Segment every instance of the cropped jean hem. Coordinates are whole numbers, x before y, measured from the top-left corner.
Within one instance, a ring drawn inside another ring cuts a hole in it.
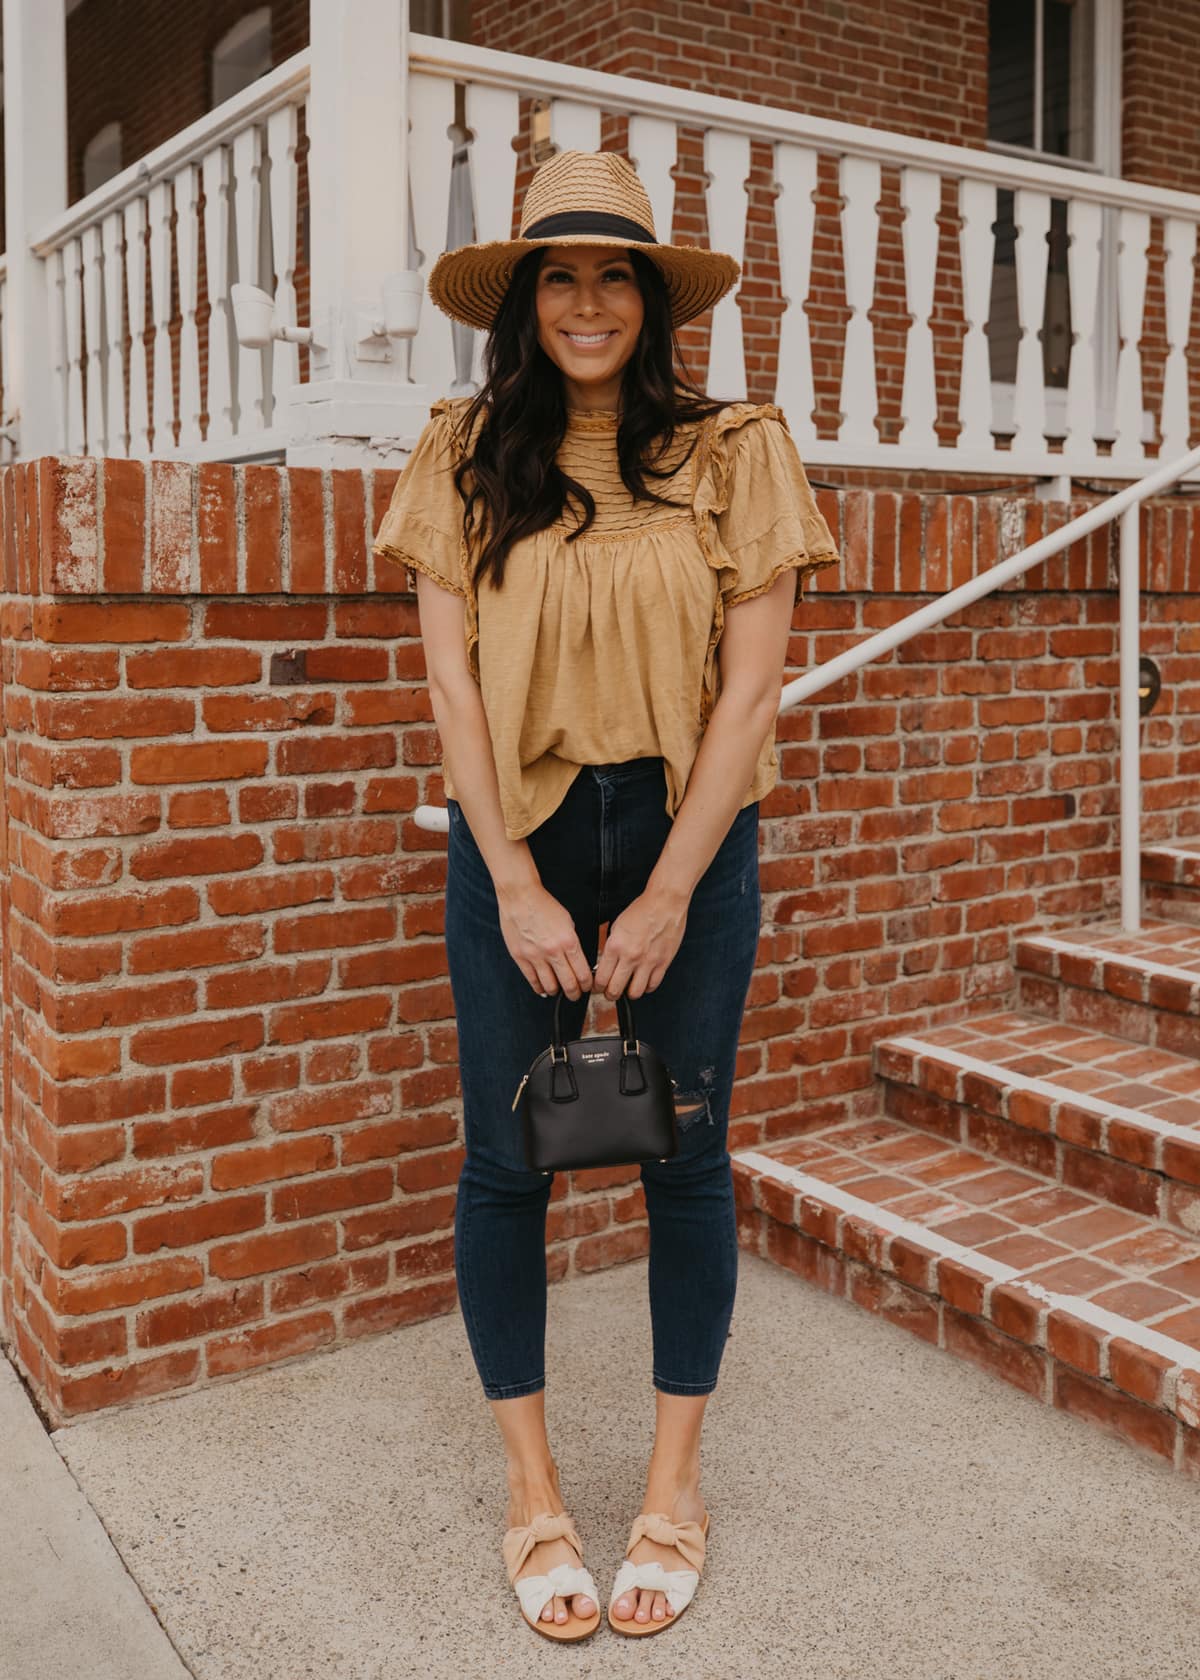
[[[653,1379],[653,1386],[660,1392],[674,1395],[691,1396],[713,1393],[716,1387],[716,1380],[706,1383],[674,1383],[661,1379],[655,1374]]]
[[[521,1397],[541,1391],[546,1386],[544,1377],[525,1383],[499,1386],[484,1384],[484,1395],[489,1400],[500,1400]]]

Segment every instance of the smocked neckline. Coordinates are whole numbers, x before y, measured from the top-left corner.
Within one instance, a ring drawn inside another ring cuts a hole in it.
[[[608,409],[590,409],[576,408],[568,406],[566,411],[569,417],[576,420],[581,419],[591,419],[614,420],[619,418],[619,411]]]

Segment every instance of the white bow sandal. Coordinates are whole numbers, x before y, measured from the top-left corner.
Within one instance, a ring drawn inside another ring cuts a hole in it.
[[[637,1636],[658,1633],[676,1622],[693,1598],[704,1561],[710,1515],[707,1510],[702,1524],[692,1521],[675,1524],[663,1512],[641,1513],[633,1523],[624,1561],[618,1571],[610,1598],[608,1618],[610,1624],[618,1633]],[[635,1589],[644,1589],[663,1592],[674,1615],[640,1622],[632,1618],[617,1618],[612,1607],[626,1593]],[[634,1565],[629,1555],[642,1538],[677,1549],[691,1568],[669,1571],[658,1561]]]
[[[508,1577],[518,1596],[524,1618],[538,1633],[559,1641],[581,1640],[595,1632],[600,1622],[600,1598],[591,1574],[582,1564],[582,1545],[569,1513],[542,1512],[528,1524],[507,1529],[502,1546]],[[515,1578],[536,1544],[564,1537],[581,1559],[579,1568],[563,1563],[555,1566],[547,1574]],[[541,1619],[541,1612],[555,1596],[570,1599],[574,1594],[586,1594],[597,1607],[590,1617],[580,1618],[569,1603],[567,1621],[562,1623]]]

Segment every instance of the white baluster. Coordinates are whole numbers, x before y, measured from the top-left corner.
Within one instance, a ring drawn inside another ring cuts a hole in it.
[[[1160,458],[1168,461],[1187,452],[1190,433],[1187,354],[1194,280],[1194,261],[1197,238],[1196,223],[1169,216],[1164,225],[1166,332],[1168,351],[1165,365],[1162,402]]]
[[[483,242],[511,237],[517,157],[510,144],[519,124],[519,97],[516,92],[468,82],[465,91],[464,121],[475,137],[468,147],[470,185],[476,241]],[[480,331],[473,334],[471,378],[478,389],[483,383],[482,355],[486,336]],[[426,329],[433,311],[425,304],[422,309],[422,332]]]
[[[645,187],[650,200],[656,235],[661,242],[669,242],[672,233],[675,191],[675,182],[670,172],[677,159],[678,151],[677,126],[674,121],[663,118],[634,115],[629,118],[627,154]]]
[[[841,418],[839,441],[873,446],[879,441],[876,427],[877,393],[873,328],[867,313],[872,304],[875,288],[878,229],[877,203],[880,189],[880,164],[873,160],[843,156],[839,166],[845,298],[851,312],[846,328],[840,400]]]
[[[170,181],[158,181],[150,187],[149,197],[151,305],[154,326],[152,416],[154,454],[160,457],[171,454],[175,448],[173,375],[170,330],[172,303],[171,219],[173,206],[173,193]]]
[[[558,151],[572,150],[595,151],[601,147],[601,110],[595,104],[585,104],[563,98],[555,98],[551,101],[549,113],[549,138]]]
[[[1139,462],[1145,457],[1142,436],[1142,386],[1140,341],[1142,332],[1149,238],[1149,216],[1147,212],[1123,209],[1119,213],[1118,308],[1120,344],[1117,372],[1114,455],[1124,461]]]
[[[989,314],[989,298],[995,251],[994,227],[997,211],[996,188],[993,184],[964,178],[959,184],[959,240],[964,324],[958,416],[960,428],[956,446],[962,451],[992,452],[994,445],[989,343],[984,329]]]
[[[103,365],[104,337],[102,310],[102,283],[100,229],[96,222],[84,227],[81,236],[81,249],[83,292],[83,317],[86,358],[85,399],[86,407],[86,442],[88,453],[98,455],[106,453]]]
[[[53,372],[53,446],[57,452],[67,453],[69,397],[69,374],[66,344],[66,308],[65,297],[66,271],[64,250],[60,249],[52,253],[46,269],[48,287],[47,312],[50,343],[50,359]],[[6,392],[6,406],[11,400],[11,393]],[[7,338],[3,342],[6,351],[9,342]]]
[[[75,237],[68,240],[64,252],[64,291],[66,336],[67,408],[66,448],[69,455],[84,453],[85,431],[82,371],[82,301],[81,297],[82,269],[81,240]]]
[[[176,210],[175,239],[181,323],[179,345],[179,447],[183,451],[201,442],[200,412],[201,408],[199,339],[196,315],[199,299],[198,234],[199,165],[187,164],[174,177],[174,194]]]
[[[748,207],[747,182],[750,166],[750,137],[720,129],[707,129],[704,134],[705,198],[710,249],[726,252],[741,264],[743,260]],[[740,281],[713,306],[706,390],[731,401],[745,399],[747,391],[742,314],[736,300]]]
[[[298,185],[296,154],[298,134],[298,112],[296,106],[289,104],[272,113],[267,123],[268,182],[277,319],[288,322],[296,321],[296,299],[294,279],[296,264]],[[281,413],[280,406],[287,388],[299,382],[300,370],[298,345],[277,340],[273,346],[272,389],[272,423]]]
[[[1103,221],[1101,205],[1074,199],[1068,203],[1068,267],[1072,341],[1069,365],[1067,400],[1067,433],[1062,452],[1068,459],[1085,460],[1094,455],[1097,424],[1096,327]]]
[[[147,205],[145,198],[139,197],[124,207],[124,224],[126,252],[127,302],[130,340],[129,405],[129,455],[144,459],[150,455],[147,357],[145,341],[147,253],[146,249]]]
[[[787,414],[790,428],[797,441],[813,441],[817,435],[813,417],[815,397],[807,303],[810,288],[813,234],[815,223],[814,196],[817,180],[817,154],[813,149],[780,141],[773,146],[774,185],[778,190],[774,206],[783,308],[780,323],[775,401]]]
[[[937,216],[941,194],[941,177],[917,168],[901,169],[900,199],[906,213],[902,225],[907,309],[911,320],[907,335],[902,403],[903,423],[898,442],[904,447],[937,448],[936,419],[937,414],[933,339],[931,325],[938,240]]]
[[[1020,187],[1014,192],[1018,309],[1020,333],[1014,398],[1012,451],[1015,456],[1023,447],[1042,455],[1045,450],[1045,392],[1042,333],[1049,255],[1047,241],[1051,211],[1050,198],[1046,193]]]
[[[209,442],[225,442],[233,436],[232,389],[232,339],[229,296],[231,277],[230,225],[231,159],[229,148],[222,145],[204,156],[202,167],[204,197],[205,263],[205,283],[211,311],[208,324],[207,383],[205,402],[208,418],[206,437]]]
[[[104,257],[105,351],[106,383],[106,452],[115,456],[128,453],[128,436],[125,417],[125,373],[124,340],[125,278],[123,250],[123,219],[120,211],[116,210],[105,216],[102,227],[102,244]]]
[[[233,140],[234,198],[237,277],[240,282],[261,287],[259,267],[262,221],[261,173],[262,135],[259,126],[253,125],[239,132]],[[236,352],[237,380],[237,435],[242,438],[261,431],[264,426],[264,351],[239,345]]]
[[[424,280],[446,245],[450,213],[450,196],[454,143],[448,132],[454,118],[454,85],[445,78],[414,73],[409,80],[410,137],[409,146],[413,239],[421,254],[420,271]],[[422,308],[421,329],[412,343],[409,366],[412,383],[426,387],[433,397],[450,391],[457,375],[450,319],[432,305]],[[510,202],[505,204],[506,213],[511,214]],[[508,238],[508,223],[501,237]]]

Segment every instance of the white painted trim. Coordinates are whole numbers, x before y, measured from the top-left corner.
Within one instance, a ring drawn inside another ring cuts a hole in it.
[[[985,1298],[997,1282],[1020,1288],[1047,1308],[1065,1311],[1111,1336],[1121,1337],[1187,1371],[1200,1373],[1200,1350],[1077,1296],[1053,1291],[1025,1278],[1026,1269],[1016,1268],[938,1234],[935,1229],[891,1212],[842,1188],[805,1173],[752,1149],[732,1154],[732,1160],[743,1163],[757,1173],[882,1229],[890,1237],[900,1237],[918,1243],[941,1257],[952,1259],[990,1276],[993,1285],[985,1287]],[[948,1194],[953,1194],[953,1183],[945,1187]]]

